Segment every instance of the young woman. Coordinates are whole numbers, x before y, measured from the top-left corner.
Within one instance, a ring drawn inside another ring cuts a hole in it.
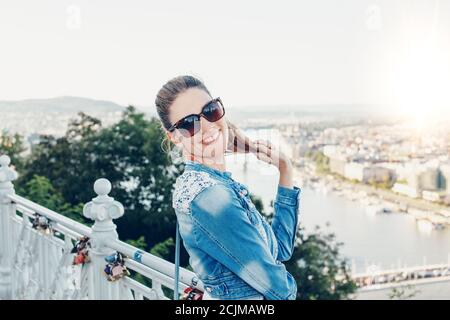
[[[183,151],[184,172],[177,178],[173,196],[173,206],[176,213],[182,239],[190,258],[190,263],[194,271],[202,281],[205,287],[204,299],[295,299],[297,290],[296,282],[282,262],[290,259],[293,251],[298,223],[300,189],[293,185],[291,162],[287,157],[267,141],[252,142],[239,130],[226,120],[224,106],[219,98],[213,98],[203,83],[192,76],[180,76],[169,81],[159,90],[155,103],[162,126],[168,138]],[[279,170],[280,175],[274,208],[275,213],[271,224],[258,212],[251,200],[246,186],[234,180],[230,172],[226,170],[225,152],[230,149],[234,152],[252,152],[262,161],[276,166]]]

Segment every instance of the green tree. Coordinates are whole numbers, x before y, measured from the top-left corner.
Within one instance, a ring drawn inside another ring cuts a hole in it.
[[[86,223],[85,219],[82,215],[83,204],[80,204],[73,206],[67,203],[60,193],[54,188],[48,178],[42,176],[34,175],[32,179],[28,181],[25,185],[17,187],[16,190],[18,194],[36,203],[49,209],[62,214],[81,223]]]
[[[171,237],[175,237],[175,224],[176,218],[172,206],[172,192],[175,180],[182,170],[183,164],[173,164],[169,156],[162,152],[161,143],[164,136],[159,120],[155,118],[147,119],[133,107],[129,106],[124,112],[122,119],[117,123],[107,128],[103,128],[100,121],[82,113],[75,119],[71,121],[65,136],[58,138],[43,136],[27,162],[27,170],[18,183],[23,184],[35,175],[45,176],[70,205],[89,202],[94,196],[93,184],[96,179],[104,177],[111,181],[113,187],[110,195],[125,206],[125,215],[116,221],[120,237],[127,239],[137,239],[144,235],[147,246],[151,248]],[[187,264],[188,256],[182,247],[181,264]]]
[[[147,245],[146,241],[144,236],[141,236],[137,239],[131,239],[124,241],[129,244],[131,244],[130,245],[140,249],[144,251],[146,251]]]
[[[18,134],[9,134],[7,130],[3,130],[0,134],[0,155],[8,155],[11,159],[11,165],[15,167],[15,168],[19,173],[23,169],[24,165],[24,158],[23,154],[26,149],[22,136]]]
[[[175,244],[173,238],[169,238],[164,241],[157,244],[150,250],[150,253],[166,260],[172,260],[174,256],[175,252]]]
[[[70,122],[65,136],[57,138],[47,135],[41,135],[39,144],[35,146],[31,155],[27,160],[26,170],[18,182],[19,185],[29,180],[35,175],[45,176],[51,181],[53,185],[63,196],[66,201],[72,204],[89,202],[93,196],[92,187],[96,174],[92,172],[91,160],[95,155],[85,153],[90,138],[95,136],[100,131],[101,125],[100,121],[83,113],[79,113],[79,119],[74,119]]]
[[[389,299],[393,300],[395,299],[402,300],[411,299],[421,292],[422,291],[415,289],[417,288],[413,285],[403,285],[405,286],[396,287],[392,288],[390,292],[389,293]]]
[[[318,225],[313,232],[307,234],[305,229],[300,226],[298,230],[294,251],[290,260],[286,262],[286,268],[294,277],[298,285],[297,300],[333,300],[349,298],[351,294],[356,291],[356,284],[351,278],[347,260],[341,256],[340,249],[343,244],[336,241],[334,233],[323,233]],[[269,213],[265,211],[262,201],[258,196],[249,195],[260,213],[266,217],[269,223],[271,222],[274,214],[273,201],[271,201]]]
[[[292,258],[286,264],[288,271],[293,275],[297,282],[298,288],[297,299],[302,300],[335,300],[348,298],[356,289],[356,285],[351,278],[347,261],[340,256],[339,250],[343,243],[337,243],[333,233],[323,233],[318,226],[313,233],[307,234],[303,228],[299,228],[297,235],[297,240]]]
[[[317,151],[313,156],[313,160],[314,160],[316,164],[316,168],[317,172],[322,173],[328,173],[330,169],[329,166],[329,158],[322,153],[323,152]]]
[[[267,216],[267,215],[264,211],[264,205],[262,199],[258,196],[255,195],[251,193],[250,192],[249,196],[252,202],[255,206],[258,211],[263,214]]]

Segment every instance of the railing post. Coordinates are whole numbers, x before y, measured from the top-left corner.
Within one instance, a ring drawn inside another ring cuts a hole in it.
[[[9,167],[10,162],[10,158],[3,154],[0,158],[0,299],[11,299],[12,270],[13,246],[13,238],[11,218],[14,210],[14,206],[12,202],[7,196],[15,193],[14,187],[12,183],[18,176],[17,172]]]
[[[118,236],[115,225],[112,220],[121,217],[124,213],[124,208],[121,203],[108,196],[111,189],[111,183],[106,179],[102,178],[97,180],[94,185],[94,190],[98,196],[84,206],[83,211],[84,216],[95,221],[92,227],[92,231],[90,239],[91,245],[91,249],[89,253],[92,262],[89,264],[90,272],[88,276],[93,278],[89,282],[89,299],[114,299],[113,290],[110,289],[111,284],[107,279],[104,273],[104,269],[106,265],[104,258],[116,252],[107,246],[109,242],[116,240]]]

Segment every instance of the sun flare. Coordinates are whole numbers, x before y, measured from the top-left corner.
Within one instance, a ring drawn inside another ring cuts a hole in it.
[[[449,33],[438,26],[437,16],[428,21],[411,21],[406,31],[402,33],[404,39],[398,39],[391,77],[394,102],[399,112],[406,118],[419,130],[431,125],[435,121],[450,117],[450,44],[448,40]]]
[[[431,48],[419,48],[412,51],[399,65],[396,74],[396,86],[395,90],[398,106],[403,114],[420,128],[438,118],[442,112],[448,112],[447,108],[450,103],[450,71],[448,58],[450,54],[444,59],[442,51]]]

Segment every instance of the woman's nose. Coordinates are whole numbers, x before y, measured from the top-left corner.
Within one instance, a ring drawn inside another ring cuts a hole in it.
[[[208,130],[208,121],[202,117],[200,117],[200,120],[198,120],[194,121],[194,132],[196,132],[196,137],[199,133],[200,135],[207,131],[204,130]]]
[[[201,116],[200,121],[201,128],[200,128],[203,133],[207,132],[211,127],[212,126],[211,122],[210,122],[203,117],[202,118]]]

